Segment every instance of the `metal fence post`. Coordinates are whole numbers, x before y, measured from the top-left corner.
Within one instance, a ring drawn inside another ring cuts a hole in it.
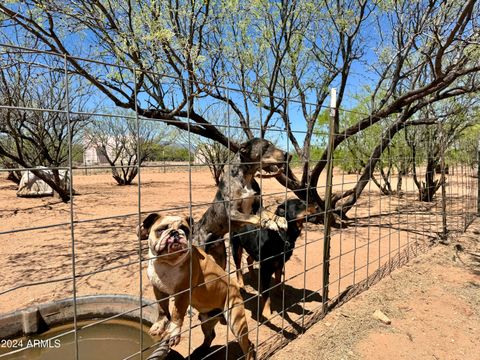
[[[140,133],[140,120],[138,110],[138,102],[137,77],[137,69],[132,67],[134,86],[135,116],[136,140],[137,173],[138,185],[137,189],[138,213],[138,222],[137,224],[139,230],[142,225],[142,217],[141,210],[142,206],[141,197],[141,158]],[[143,286],[142,269],[143,265],[142,250],[142,240],[139,234],[138,236],[137,243],[138,243],[139,269],[139,311],[140,317],[139,324],[141,329],[143,328]],[[139,351],[140,359],[143,359],[143,355],[144,340],[143,331],[140,329],[140,347]]]
[[[77,311],[76,260],[75,238],[74,221],[74,202],[73,179],[73,135],[71,117],[70,90],[69,92],[70,83],[68,69],[68,58],[66,53],[63,57],[64,72],[65,100],[66,101],[65,108],[67,124],[68,138],[68,171],[69,177],[68,181],[69,191],[69,205],[70,239],[72,264],[72,282],[73,314],[74,340],[74,359],[79,360],[79,343],[78,334]]]
[[[479,138],[477,145],[477,216],[480,216],[480,140]]]
[[[336,89],[332,87],[331,91],[330,102],[331,100],[330,109],[329,135],[327,151],[327,175],[325,193],[324,225],[323,267],[322,292],[322,310],[325,315],[328,310],[329,274],[330,276],[330,251],[331,229],[332,216],[331,209],[332,182],[333,172],[333,150],[335,130],[336,102]]]
[[[448,243],[448,234],[447,211],[447,203],[446,184],[447,178],[446,180],[445,157],[445,145],[446,140],[443,133],[443,127],[439,122],[439,127],[441,131],[441,140],[442,138],[440,163],[441,171],[441,190],[442,224],[442,232],[441,241],[446,244]]]

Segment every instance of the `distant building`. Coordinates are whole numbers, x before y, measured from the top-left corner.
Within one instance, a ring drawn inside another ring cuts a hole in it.
[[[100,148],[92,145],[86,147],[83,154],[83,164],[88,166],[93,165],[109,164],[106,158],[106,157],[103,153]]]
[[[194,149],[193,150],[193,161],[195,165],[203,165],[208,164],[212,157],[216,149],[212,144],[204,143],[200,145],[199,145]]]
[[[83,164],[87,166],[96,165],[103,165],[108,164],[107,159],[103,151],[100,146],[93,141],[86,137],[85,136],[84,141]],[[113,137],[109,137],[107,143],[107,152],[110,158],[114,157],[114,151],[115,141]]]

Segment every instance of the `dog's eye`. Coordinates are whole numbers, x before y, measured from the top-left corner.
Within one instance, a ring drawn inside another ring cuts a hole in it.
[[[157,228],[155,231],[157,237],[160,237],[164,230],[166,230],[167,227],[166,226],[162,226],[162,227]]]
[[[190,229],[186,226],[182,225],[179,227],[180,231],[181,229],[188,238],[190,231]]]

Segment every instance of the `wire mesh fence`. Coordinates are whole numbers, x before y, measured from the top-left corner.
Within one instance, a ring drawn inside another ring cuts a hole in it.
[[[410,129],[391,118],[351,134],[346,131],[360,119],[368,119],[368,114],[339,109],[332,114],[327,107],[316,113],[314,103],[235,90],[224,85],[217,97],[198,97],[188,82],[164,75],[35,50],[3,45],[2,69],[28,73],[32,82],[28,99],[20,97],[26,81],[2,97],[0,126],[1,164],[0,196],[2,200],[0,231],[1,250],[0,327],[5,341],[23,341],[21,345],[0,348],[0,357],[14,359],[33,349],[22,345],[32,338],[60,342],[50,350],[63,359],[105,359],[164,358],[168,350],[190,358],[251,358],[254,350],[258,358],[266,358],[335,308],[439,241],[448,241],[464,231],[477,215],[478,164],[462,155],[462,145],[448,138],[445,129],[434,124],[437,133]],[[79,73],[79,65],[103,67],[111,78],[122,77],[127,87],[118,91],[131,92],[136,111],[120,111],[113,101],[85,84]],[[154,146],[165,143],[171,127],[180,129],[167,142],[183,145],[188,160],[167,163]],[[126,318],[131,322],[118,336],[119,341],[100,350],[86,340],[97,338]],[[216,142],[203,139],[213,134],[227,141],[222,145],[238,154],[207,158],[202,148],[212,149]],[[176,114],[141,110],[160,98],[176,108],[185,91],[187,101]],[[244,99],[250,100],[248,122],[229,104]],[[191,242],[208,221],[222,236],[212,236],[213,229],[199,244]],[[17,185],[4,179],[8,175],[20,178],[26,197],[16,197]],[[272,140],[258,148],[247,148],[248,138]],[[207,254],[225,247],[225,264]],[[268,111],[262,104],[276,100],[279,111]],[[36,199],[52,190],[62,195]],[[156,337],[147,334],[151,325],[157,326]],[[301,125],[313,115],[312,129]],[[151,84],[138,89],[139,77]],[[55,95],[50,102],[42,86]],[[90,151],[94,159],[85,161],[85,152]],[[148,214],[160,214],[147,224]],[[50,324],[63,325],[53,333]],[[298,145],[310,136],[305,148]],[[193,232],[188,242],[180,239]],[[150,233],[142,238],[141,227]],[[328,143],[335,147],[328,156]],[[214,327],[217,321],[230,325]],[[11,84],[7,75],[2,86]],[[245,348],[245,335],[251,344]]]

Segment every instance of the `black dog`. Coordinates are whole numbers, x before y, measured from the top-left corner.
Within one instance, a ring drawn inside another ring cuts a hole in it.
[[[223,238],[225,234],[247,224],[251,224],[272,229],[287,228],[286,220],[268,211],[261,210],[260,188],[254,177],[257,172],[263,170],[271,174],[270,176],[278,176],[282,172],[285,165],[292,158],[289,154],[277,148],[269,141],[258,138],[254,138],[241,145],[229,172],[225,172],[221,177],[213,204],[209,207],[195,227],[193,233],[195,245],[204,247],[206,252],[211,255],[224,270],[226,266],[226,253]]]
[[[241,259],[244,248],[249,255],[248,261],[250,270],[254,260],[260,263],[260,281],[259,286],[261,297],[261,314],[267,318],[271,315],[269,290],[271,277],[275,272],[275,277],[277,284],[281,282],[281,276],[285,262],[289,260],[292,255],[295,243],[301,232],[304,223],[309,215],[315,213],[315,207],[312,205],[307,206],[305,202],[298,199],[289,199],[284,203],[279,205],[276,210],[275,214],[282,217],[286,217],[288,224],[287,230],[276,230],[264,229],[257,226],[247,225],[233,232],[230,240],[232,248],[232,253],[237,270],[237,278],[241,287],[244,287],[243,276],[241,270]]]

